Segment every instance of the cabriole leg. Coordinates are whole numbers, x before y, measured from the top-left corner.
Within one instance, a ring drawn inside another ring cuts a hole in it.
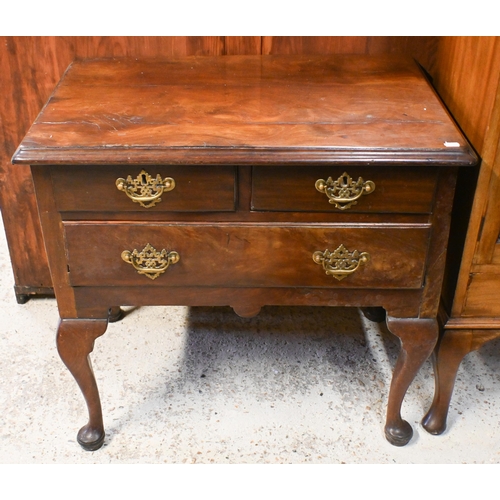
[[[457,373],[460,365],[464,357],[471,352],[478,349],[487,342],[500,336],[500,330],[451,330],[445,330],[435,351],[433,358],[435,378],[435,390],[433,402],[429,410],[422,420],[423,427],[431,434],[438,435],[445,431],[448,412]]]
[[[439,330],[437,319],[400,319],[387,317],[387,326],[392,333],[401,339],[401,348],[394,371],[389,395],[385,433],[387,440],[395,446],[404,446],[409,442],[413,434],[413,430],[410,424],[401,418],[401,408],[403,400],[408,388],[422,365],[431,354],[438,338]]]
[[[57,346],[60,357],[75,379],[81,390],[87,405],[89,416],[89,422],[78,431],[77,441],[85,450],[92,451],[99,449],[103,445],[105,435],[104,431],[100,398],[89,356],[93,349],[95,339],[104,334],[107,327],[107,320],[64,319],[60,322],[57,334]]]
[[[117,322],[123,319],[124,315],[125,315],[123,310],[118,306],[114,306],[109,309],[109,313],[108,320],[111,323]]]

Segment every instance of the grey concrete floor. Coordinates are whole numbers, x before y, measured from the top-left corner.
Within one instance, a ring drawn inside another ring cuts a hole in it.
[[[228,308],[147,307],[129,308],[123,321],[110,325],[105,335],[97,340],[92,359],[101,395],[107,436],[103,449],[85,453],[76,442],[76,432],[87,420],[82,395],[56,353],[55,338],[58,316],[55,299],[36,299],[18,306],[13,291],[13,277],[3,230],[0,226],[0,464],[266,464],[447,464],[500,462],[500,343],[493,342],[467,357],[460,369],[446,433],[439,437],[428,435],[419,423],[432,399],[434,382],[431,364],[427,361],[410,388],[403,406],[403,416],[414,426],[414,437],[406,447],[396,448],[387,443],[382,433],[391,374],[399,348],[397,340],[384,326],[366,320],[356,309],[335,308],[267,307],[254,319],[241,319]]]

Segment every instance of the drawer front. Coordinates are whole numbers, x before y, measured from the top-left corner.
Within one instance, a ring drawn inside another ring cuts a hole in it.
[[[289,226],[200,225],[190,224],[174,225],[149,223],[135,224],[75,223],[64,223],[71,284],[75,286],[115,286],[119,285],[261,287],[326,287],[419,288],[422,284],[429,231],[428,227],[381,227]]]
[[[408,167],[398,169],[386,167],[356,167],[323,166],[313,167],[253,167],[252,180],[252,209],[256,211],[300,211],[304,212],[391,213],[426,214],[431,213],[437,179],[437,169]]]
[[[235,166],[225,166],[206,167],[200,166],[159,166],[153,165],[144,167],[124,165],[125,166],[95,166],[61,167],[55,166],[51,168],[52,178],[58,211],[100,211],[115,212],[140,211],[146,213],[168,211],[193,212],[235,211]]]

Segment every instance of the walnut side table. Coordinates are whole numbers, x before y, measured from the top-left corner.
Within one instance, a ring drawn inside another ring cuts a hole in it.
[[[402,447],[412,438],[412,428],[400,415],[402,400],[417,371],[432,352],[439,334],[437,319],[457,167],[476,164],[476,157],[414,62],[405,58],[350,56],[233,56],[154,61],[116,59],[78,61],[71,65],[13,157],[13,162],[31,165],[46,248],[61,320],[56,337],[59,354],[79,385],[88,406],[89,422],[78,432],[78,442],[87,450],[99,449],[105,439],[99,393],[88,358],[96,339],[105,332],[109,320],[118,319],[122,305],[230,305],[240,316],[255,316],[263,305],[349,306],[386,309],[388,329],[402,340],[389,395],[385,433],[390,443]]]

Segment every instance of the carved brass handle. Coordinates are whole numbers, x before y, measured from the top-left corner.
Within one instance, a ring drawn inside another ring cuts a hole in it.
[[[148,243],[142,251],[135,249],[131,252],[127,250],[122,252],[121,257],[124,261],[132,265],[138,273],[144,275],[153,280],[166,271],[169,266],[178,262],[180,258],[179,254],[174,251],[167,252],[165,249],[158,251]]]
[[[334,204],[337,209],[345,210],[356,204],[358,199],[363,195],[371,194],[375,189],[375,184],[372,180],[364,181],[360,176],[356,182],[345,172],[335,181],[330,176],[326,181],[323,179],[318,179],[315,184],[316,189],[327,196],[330,204]]]
[[[340,281],[349,275],[357,271],[360,266],[366,264],[370,259],[370,255],[366,252],[360,252],[357,250],[350,252],[342,243],[335,251],[331,252],[328,249],[323,252],[319,251],[314,252],[312,257],[315,262],[323,267],[327,275],[331,275]]]
[[[172,191],[175,187],[175,182],[173,178],[167,177],[163,179],[159,174],[154,178],[143,169],[134,180],[129,174],[126,180],[122,178],[116,179],[116,186],[120,191],[124,191],[127,196],[133,201],[140,204],[143,208],[151,208],[161,201],[160,196],[165,192]]]

